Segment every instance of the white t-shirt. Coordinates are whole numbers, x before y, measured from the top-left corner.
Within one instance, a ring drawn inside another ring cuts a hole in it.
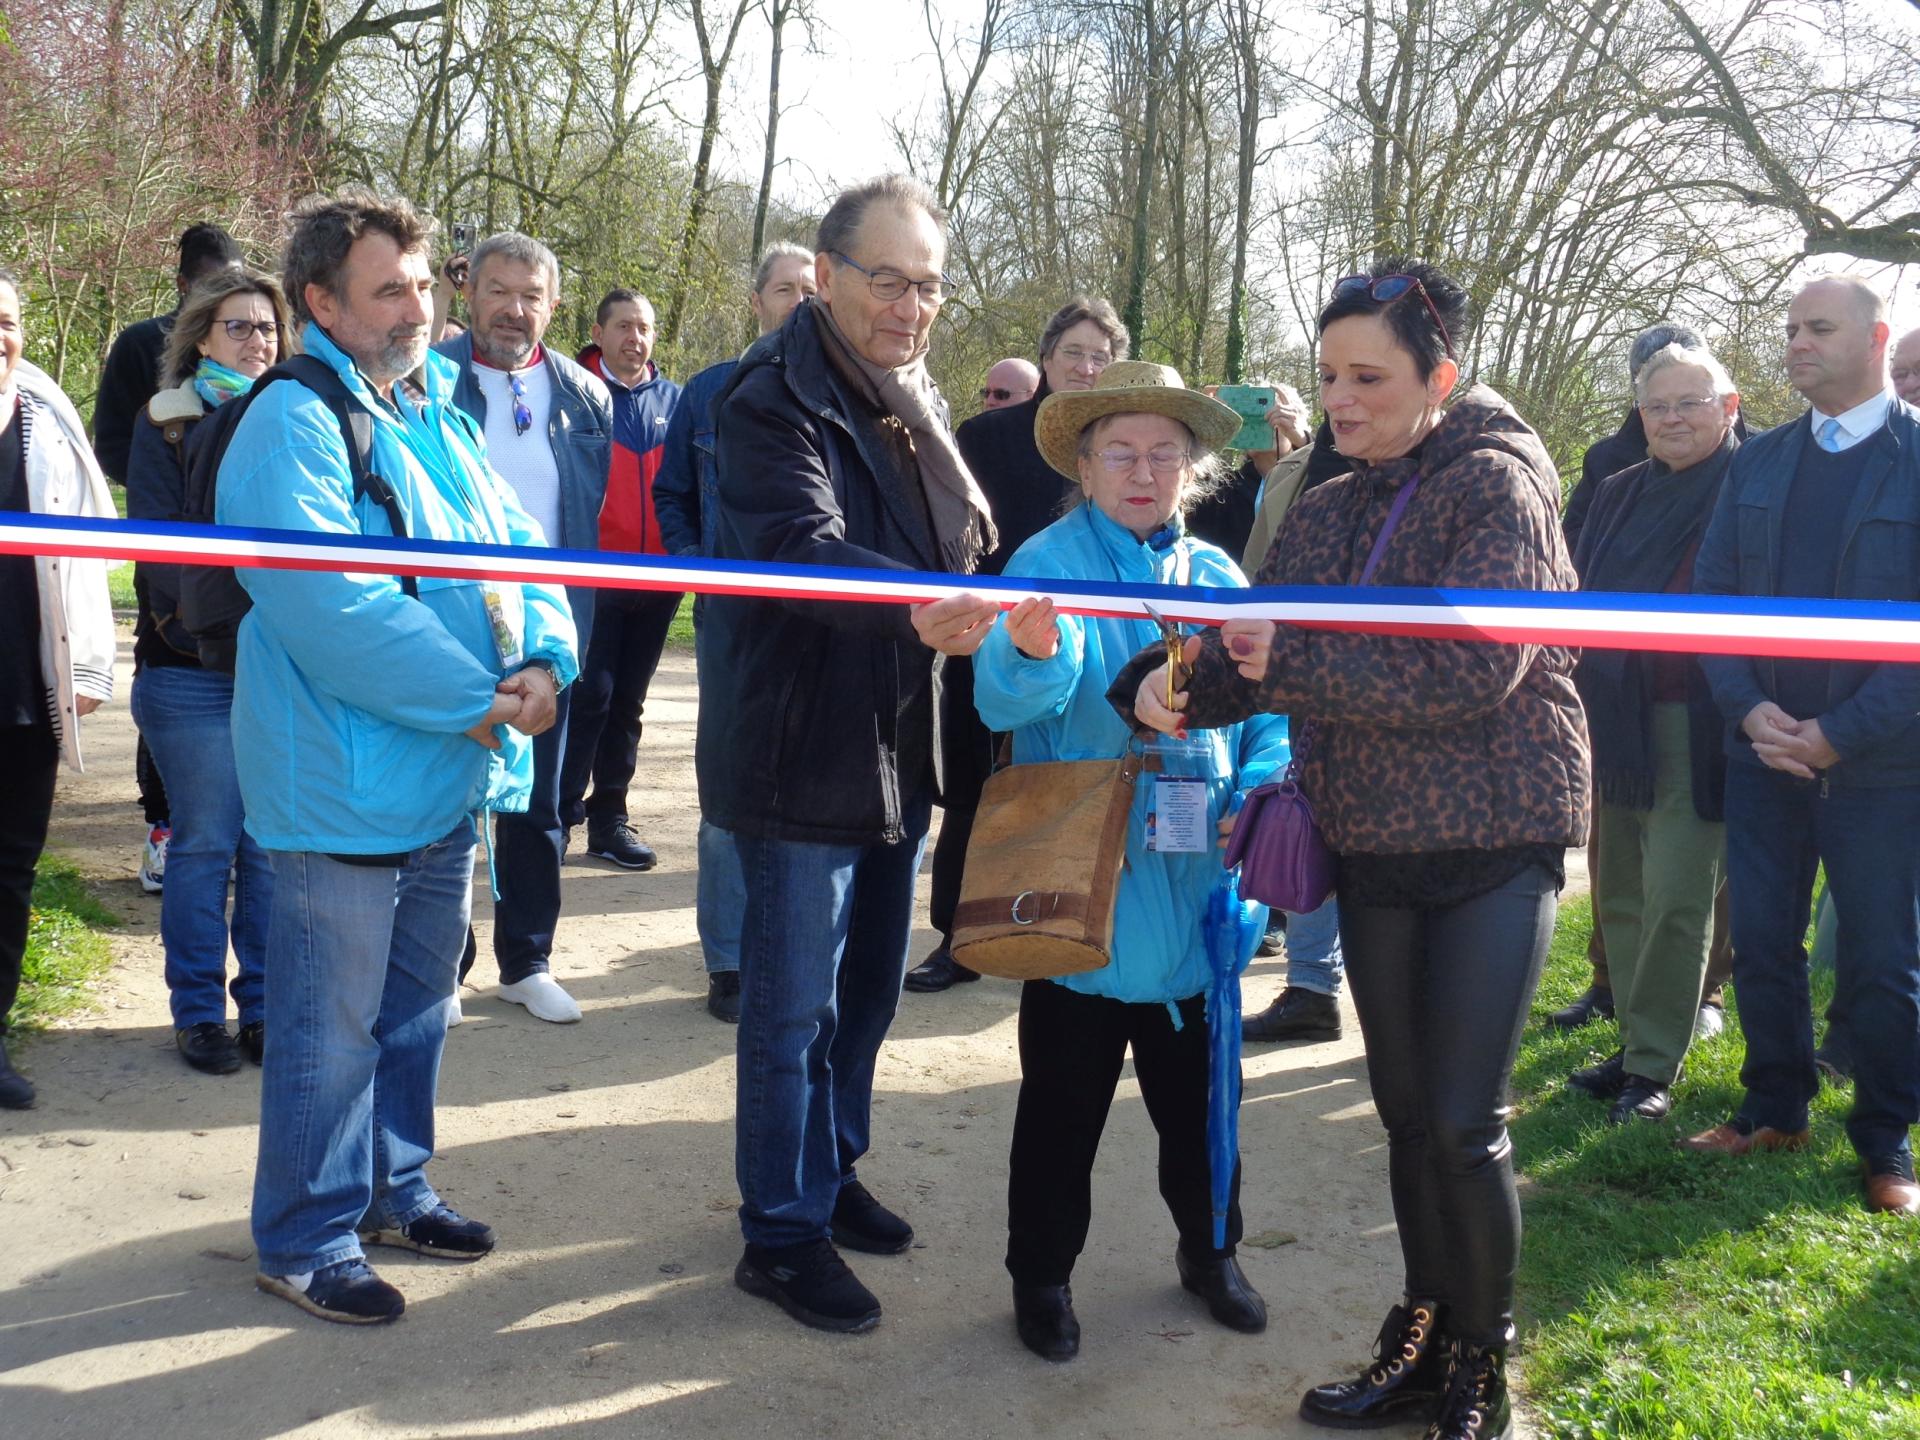
[[[486,404],[485,438],[491,467],[512,487],[522,507],[537,522],[549,546],[560,542],[561,501],[559,473],[550,438],[552,381],[543,359],[520,371],[508,372],[490,367],[476,358],[473,370]],[[517,375],[522,382],[532,423],[523,434],[516,431],[511,377]]]

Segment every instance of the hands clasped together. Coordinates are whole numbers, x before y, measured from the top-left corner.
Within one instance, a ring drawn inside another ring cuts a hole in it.
[[[498,681],[492,704],[485,717],[464,733],[488,750],[499,750],[501,741],[495,732],[496,725],[507,724],[529,737],[540,735],[554,724],[557,716],[557,689],[552,675],[540,665],[530,665]]]
[[[1827,740],[1817,719],[1797,720],[1769,700],[1755,706],[1742,721],[1742,729],[1753,743],[1755,754],[1769,767],[1806,779],[1815,778],[1816,774],[1839,762],[1840,756]]]

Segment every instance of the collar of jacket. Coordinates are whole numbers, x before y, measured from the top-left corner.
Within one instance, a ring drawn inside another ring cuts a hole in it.
[[[1454,396],[1439,422],[1414,453],[1378,463],[1353,462],[1353,471],[1373,490],[1395,490],[1417,472],[1430,478],[1473,451],[1505,452],[1558,493],[1558,474],[1540,439],[1499,394],[1487,386],[1477,384]]]
[[[344,351],[316,321],[309,321],[302,334],[302,350],[327,364],[339,374],[348,389],[369,406],[394,409],[392,402],[380,396],[362,374],[353,358]],[[429,409],[440,410],[451,404],[459,373],[453,361],[429,348],[420,369],[410,378],[420,386]]]
[[[636,394],[659,382],[663,377],[657,363],[650,359],[647,363],[648,374],[637,384],[628,386],[617,379],[603,364],[603,349],[597,344],[588,344],[574,358],[576,363],[611,389],[625,393]]]
[[[480,390],[475,372],[480,363],[474,355],[471,334],[467,333],[435,344],[433,352],[453,363],[458,376],[453,393],[454,402],[484,424],[486,409],[484,393]],[[549,346],[541,344],[541,363],[557,392],[591,397],[591,389],[581,382],[582,369]],[[589,379],[600,379],[598,369],[584,371]]]

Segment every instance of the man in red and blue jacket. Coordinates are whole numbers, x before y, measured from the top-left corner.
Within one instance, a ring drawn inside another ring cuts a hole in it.
[[[652,869],[657,857],[628,823],[627,792],[636,768],[645,698],[681,597],[678,593],[608,590],[599,593],[588,651],[574,692],[571,723],[561,777],[561,819],[569,829],[584,820],[588,828],[587,853],[630,870]],[[579,354],[579,364],[606,383],[613,409],[612,458],[598,537],[601,549],[659,555],[670,553],[661,536],[653,495],[669,424],[682,392],[678,384],[662,376],[651,358],[656,336],[654,308],[646,297],[628,289],[614,289],[600,302],[592,332],[593,343]]]

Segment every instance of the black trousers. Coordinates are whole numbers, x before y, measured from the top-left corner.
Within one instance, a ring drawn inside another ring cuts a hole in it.
[[[571,694],[571,713],[560,778],[560,821],[568,828],[583,821],[608,825],[628,819],[627,794],[636,769],[645,699],[681,598],[681,594],[606,590],[597,596],[587,652]]]
[[[0,727],[0,1035],[7,1029],[7,1018],[18,995],[27,937],[35,869],[47,837],[59,759],[58,747],[51,725],[44,721],[34,725]]]
[[[168,824],[170,820],[170,807],[162,776],[143,735],[137,741],[135,772],[137,791],[144,818],[149,828]]]
[[[569,732],[572,688],[558,694],[554,726],[533,739],[533,782],[526,813],[501,813],[495,818],[494,865],[498,895],[494,911],[493,945],[502,984],[513,984],[548,969],[562,903],[561,880],[566,834],[559,815],[560,768]]]
[[[1361,1022],[1374,1103],[1388,1134],[1391,1191],[1410,1297],[1439,1300],[1449,1307],[1448,1333],[1475,1344],[1506,1346],[1512,1335],[1513,1290],[1521,1237],[1521,1215],[1512,1173],[1508,1087],[1526,1019],[1550,943],[1557,906],[1556,882],[1543,868],[1533,866],[1495,891],[1440,910],[1356,906],[1340,899],[1340,922],[1350,990]]]
[[[982,789],[992,770],[995,737],[981,720],[974,704],[974,675],[970,657],[950,657],[945,661],[941,681],[942,820],[931,863],[930,924],[950,941],[964,874],[966,854]]]
[[[1024,984],[1017,1031],[1022,1074],[1010,1160],[1008,1269],[1017,1285],[1066,1285],[1086,1240],[1091,1218],[1091,1177],[1097,1150],[1129,1046],[1146,1108],[1159,1137],[1158,1183],[1188,1258],[1199,1261],[1232,1255],[1243,1232],[1239,1202],[1240,1168],[1236,1157],[1224,1248],[1213,1247],[1210,1172],[1207,1150],[1208,1032],[1202,995],[1178,1002],[1183,1026],[1176,1030],[1165,1003],[1132,1004],[1076,992],[1048,979]]]

